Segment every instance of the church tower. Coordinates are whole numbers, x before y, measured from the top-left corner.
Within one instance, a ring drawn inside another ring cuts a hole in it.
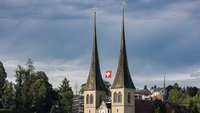
[[[125,37],[124,20],[124,6],[122,9],[122,29],[121,40],[120,53],[119,57],[118,66],[115,78],[111,88],[112,108],[112,113],[135,113],[135,87],[132,81],[131,76],[129,70],[127,57],[126,48]],[[124,0],[123,5],[125,5],[125,1]]]
[[[87,81],[86,86],[84,90],[84,113],[96,113],[96,109],[100,107],[102,101],[105,101],[106,94],[106,90],[102,77],[100,69],[99,59],[98,54],[97,40],[96,29],[96,9],[94,9],[94,25],[93,42],[92,57],[91,62],[90,69]]]

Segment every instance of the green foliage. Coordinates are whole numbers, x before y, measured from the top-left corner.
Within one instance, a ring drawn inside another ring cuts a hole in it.
[[[65,77],[63,81],[62,79],[62,82],[59,88],[60,98],[60,102],[63,109],[65,113],[71,113],[72,111],[71,112],[72,108],[72,102],[73,94],[72,89],[69,84],[69,80],[66,78]]]
[[[35,68],[31,59],[29,59],[27,63],[25,68],[21,66],[18,66],[15,72],[16,73],[15,78],[16,76],[16,83],[15,87],[16,93],[16,98],[15,102],[16,106],[16,109],[21,112],[27,112],[25,113],[36,111],[34,112],[44,113],[49,112],[52,105],[51,99],[52,101],[51,93],[53,89],[52,90],[52,85],[48,82],[48,78],[45,73],[41,71],[37,72],[34,71]]]
[[[83,94],[84,93],[84,89],[86,85],[86,83],[84,83],[83,85],[82,83],[80,90],[79,89],[79,94]]]
[[[169,92],[168,101],[181,104],[182,102],[183,104],[183,100],[189,97],[188,96],[187,94],[183,92],[178,90],[179,89],[171,89]]]
[[[32,85],[30,91],[31,92],[33,97],[31,98],[33,98],[32,101],[32,107],[34,107],[37,112],[44,112],[44,109],[43,109],[45,106],[45,98],[47,94],[47,90],[46,85],[44,81],[45,80],[39,79],[34,83]]]
[[[7,73],[6,73],[2,62],[0,62],[0,88],[2,88],[5,82],[6,76],[7,78]]]
[[[5,71],[4,67],[2,62],[0,62],[0,102],[3,95],[3,87],[6,80],[7,74]],[[0,103],[0,108],[4,107],[1,105],[1,101]]]
[[[178,103],[187,107],[190,111],[190,113],[200,113],[200,90],[199,90],[195,87],[187,87],[186,91],[182,89],[179,86],[178,88],[178,84],[176,84],[172,87],[171,88],[168,93],[169,93],[168,97],[168,101],[176,103]]]
[[[190,87],[188,86],[186,90],[187,94],[191,97],[197,96],[196,95],[198,91],[198,88],[194,87]]]
[[[186,98],[183,102],[184,105],[190,108],[194,111],[195,110],[199,112],[200,112],[200,95],[197,94],[196,96],[192,97]]]
[[[3,108],[8,109],[14,109],[14,93],[13,84],[10,82],[6,81],[4,84],[3,89],[2,87],[3,91],[3,94],[1,99],[1,103],[3,106]]]

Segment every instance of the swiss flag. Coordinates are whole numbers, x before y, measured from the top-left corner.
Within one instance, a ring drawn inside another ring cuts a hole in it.
[[[106,70],[105,77],[106,78],[111,78],[112,72],[112,70]]]

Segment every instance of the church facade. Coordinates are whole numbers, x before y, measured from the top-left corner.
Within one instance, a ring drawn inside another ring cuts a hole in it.
[[[132,80],[129,70],[127,55],[126,48],[125,34],[124,21],[124,8],[122,8],[122,24],[121,41],[119,58],[117,70],[115,78],[113,83],[111,87],[111,109],[109,110],[105,107],[106,95],[106,90],[101,73],[98,52],[97,40],[96,27],[96,11],[94,11],[94,25],[93,42],[92,55],[90,68],[88,77],[84,91],[84,113],[108,113],[106,112],[113,113],[135,113],[135,87]]]

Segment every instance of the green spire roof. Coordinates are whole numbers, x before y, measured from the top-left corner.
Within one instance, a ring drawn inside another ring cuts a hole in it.
[[[85,91],[94,90],[100,90],[105,91],[105,87],[101,74],[99,61],[98,52],[97,42],[96,27],[96,11],[94,11],[94,27],[93,42],[92,56],[90,69],[88,78],[85,89],[84,89]]]
[[[118,88],[130,88],[135,89],[135,87],[132,81],[131,76],[129,70],[127,57],[126,48],[125,37],[124,22],[124,7],[122,10],[122,30],[121,41],[120,54],[119,58],[118,67],[115,79],[111,88],[113,89]]]

